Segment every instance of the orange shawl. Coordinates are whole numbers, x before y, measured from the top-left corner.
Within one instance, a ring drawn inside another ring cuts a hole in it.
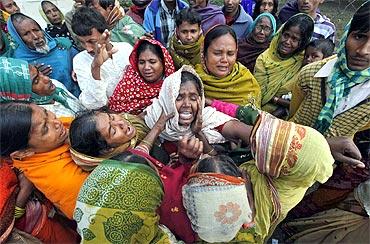
[[[80,188],[89,174],[83,170],[73,162],[69,150],[69,145],[66,144],[47,153],[37,153],[29,157],[24,158],[21,160],[14,159],[13,164],[14,166],[24,172],[25,176],[58,208],[69,218],[72,219],[77,198]],[[68,124],[63,123],[68,127]],[[67,121],[63,120],[61,121],[65,122]]]

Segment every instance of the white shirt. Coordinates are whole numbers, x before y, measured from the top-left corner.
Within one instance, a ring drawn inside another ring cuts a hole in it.
[[[369,80],[365,82],[364,83],[353,86],[350,90],[349,94],[341,99],[338,103],[337,106],[334,111],[333,117],[335,117],[340,114],[354,107],[366,99],[370,96],[370,80]],[[334,58],[326,63],[315,75],[314,77],[317,78],[327,78],[332,72],[334,68],[334,66],[338,58]],[[330,87],[326,85],[326,96],[327,98],[330,94]]]
[[[86,108],[91,109],[96,109],[107,105],[108,99],[113,93],[116,86],[122,77],[125,68],[129,63],[129,56],[133,49],[130,44],[123,42],[112,42],[113,47],[118,50],[113,55],[113,59],[109,59],[102,64],[101,69],[101,80],[95,80],[92,76],[91,67],[94,57],[92,56],[85,50],[76,55],[73,60],[73,69],[77,76],[77,79],[81,92],[79,99]]]
[[[53,84],[57,87],[62,89],[70,96],[66,97],[68,105],[69,105],[71,109],[70,109],[66,107],[62,104],[56,101],[54,103],[41,105],[39,105],[49,111],[53,112],[58,118],[63,117],[75,117],[75,114],[80,111],[85,109],[78,99],[71,93],[70,93],[62,83],[54,79],[51,79]]]

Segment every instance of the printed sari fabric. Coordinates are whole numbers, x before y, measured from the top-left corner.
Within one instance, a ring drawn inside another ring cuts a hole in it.
[[[140,40],[135,45],[129,59],[130,65],[127,67],[122,79],[118,83],[112,95],[109,99],[108,105],[110,109],[116,112],[125,112],[133,114],[140,114],[145,108],[151,104],[153,99],[157,97],[162,86],[163,80],[166,77],[175,72],[174,64],[170,55],[166,48],[159,42],[155,40]],[[149,83],[144,80],[140,74],[138,68],[137,48],[144,42],[149,42],[160,47],[164,57],[163,63],[164,69],[163,76],[160,80],[153,83]]]
[[[194,67],[196,65],[201,63],[201,57],[200,52],[201,54],[201,46],[204,40],[204,36],[202,34],[199,38],[195,43],[186,45],[181,43],[181,41],[177,38],[176,31],[170,40],[170,42],[169,51],[172,57],[176,69],[180,69],[183,65],[190,65]]]
[[[198,173],[190,175],[187,183],[183,188],[182,192],[183,198],[183,203],[194,230],[202,240],[209,242],[228,242],[234,239],[243,225],[251,225],[252,219],[252,210],[248,201],[247,192],[244,179],[237,177],[230,176],[214,173]],[[251,240],[253,239],[253,235],[251,235]]]
[[[202,80],[204,85],[205,96],[208,98],[218,99],[223,101],[232,103],[240,105],[246,105],[250,103],[254,104],[258,107],[260,107],[261,99],[261,90],[259,85],[257,81],[250,71],[246,67],[240,63],[236,62],[230,74],[225,77],[221,78],[216,77],[208,72],[204,65],[200,64],[196,65],[195,69],[198,74]]]
[[[74,217],[78,225],[78,231],[82,238],[82,243],[170,243],[168,235],[158,226],[159,218],[156,211],[160,204],[164,194],[161,180],[154,170],[147,165],[109,160],[105,160],[90,175],[81,188],[77,201]]]
[[[240,166],[240,168],[246,171],[250,176],[252,182],[254,195],[254,204],[256,208],[256,216],[255,218],[257,239],[260,243],[269,237],[276,227],[286,216],[289,211],[301,201],[307,189],[317,181],[323,183],[332,175],[334,158],[333,160],[329,146],[323,136],[314,129],[278,119],[268,113],[262,112],[259,117],[253,130],[251,137],[252,145],[252,151],[255,155],[255,159]],[[271,199],[271,201],[266,201],[266,199]]]

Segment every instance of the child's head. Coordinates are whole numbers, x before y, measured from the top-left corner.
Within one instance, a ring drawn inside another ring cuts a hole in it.
[[[334,44],[331,40],[327,39],[316,39],[318,40],[311,41],[308,45],[305,50],[305,54],[303,64],[304,66],[310,63],[312,63],[323,59],[332,55],[333,54],[335,45]]]

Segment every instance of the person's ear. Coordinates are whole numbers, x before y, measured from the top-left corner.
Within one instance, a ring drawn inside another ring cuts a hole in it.
[[[23,158],[29,157],[35,154],[35,152],[34,152],[29,149],[24,149],[22,150],[18,150],[10,154],[10,157],[15,160],[20,160],[21,162]]]
[[[115,6],[114,5],[110,5],[107,9],[108,12],[111,12]]]
[[[115,148],[111,147],[112,148],[108,148],[106,149],[100,150],[100,155],[105,155],[110,153],[114,151]]]

